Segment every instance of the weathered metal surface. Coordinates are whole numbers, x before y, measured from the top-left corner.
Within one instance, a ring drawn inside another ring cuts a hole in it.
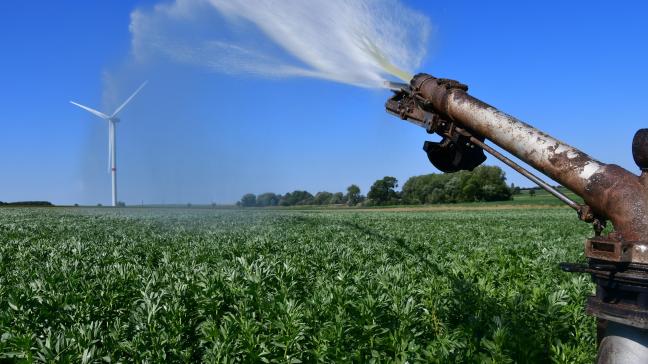
[[[639,129],[635,134],[632,144],[632,152],[635,163],[639,166],[642,171],[648,170],[648,129]]]
[[[630,241],[623,241],[606,237],[599,236],[586,240],[585,247],[585,255],[589,258],[616,262],[648,264],[648,242]]]
[[[457,136],[457,138],[444,137],[441,142],[437,142],[425,141],[423,149],[427,154],[429,161],[438,169],[443,172],[455,172],[461,170],[472,170],[481,164],[486,160],[483,149],[470,142],[468,138],[461,136]]]
[[[444,138],[438,149],[427,150],[430,161],[438,167],[439,158],[443,163],[441,170],[470,169],[484,160],[461,161],[464,150],[456,149],[456,142],[461,141],[463,149],[477,147],[490,153],[547,190],[578,211],[579,219],[593,223],[595,236],[585,242],[585,254],[588,259],[588,265],[562,263],[561,267],[564,271],[589,273],[596,284],[596,295],[588,299],[587,312],[599,318],[599,322],[608,326],[600,344],[599,363],[621,363],[648,362],[648,311],[648,128],[637,131],[632,144],[633,159],[644,173],[638,176],[616,165],[599,162],[581,151],[467,94],[467,86],[452,80],[438,79],[426,74],[418,74],[411,80],[410,85],[398,84],[387,85],[397,94],[385,104],[389,111],[424,128],[430,133],[437,133]],[[529,164],[534,168],[570,189],[584,199],[586,205],[580,205],[565,196],[551,186],[484,143],[485,138]],[[614,231],[605,236],[601,236],[606,220],[612,221]]]
[[[648,355],[648,331],[624,325],[620,325],[610,321],[607,325],[605,333],[600,343],[598,354],[597,363],[602,364],[617,364],[621,363],[630,364],[644,364]]]
[[[438,120],[438,115],[427,112],[419,107],[413,99],[404,97],[406,95],[401,93],[392,98],[387,101],[386,106],[387,111],[400,118],[411,122],[426,129],[436,129]]]
[[[637,308],[636,305],[632,305],[621,303],[616,303],[612,305],[597,298],[597,296],[592,296],[588,298],[587,305],[587,313],[605,320],[643,329],[648,329],[648,310]]]
[[[587,312],[597,317],[602,328],[607,327],[604,335],[598,335],[599,351],[598,363],[623,363],[648,362],[648,311],[648,129],[639,130],[633,140],[633,157],[643,172],[641,176],[637,176],[618,166],[599,162],[582,152],[467,94],[467,87],[455,81],[439,79],[420,73],[407,85],[389,85],[397,93],[386,105],[389,111],[426,129],[429,134],[435,132],[444,138],[437,148],[426,149],[431,162],[442,170],[472,169],[484,160],[474,157],[462,162],[465,152],[477,147],[490,153],[547,190],[578,211],[581,220],[593,223],[596,236],[586,241],[585,252],[588,259],[588,265],[560,264],[565,271],[590,273],[596,285],[596,295],[588,299]],[[581,196],[587,205],[579,205],[537,177],[484,143],[488,139]],[[600,236],[606,219],[612,222],[615,230],[606,236]],[[459,141],[463,150],[457,149]]]
[[[630,244],[623,246],[612,240],[602,237],[597,237],[588,240],[586,244],[587,254],[594,257],[589,257],[587,265],[568,263],[561,263],[560,267],[565,271],[577,273],[589,273],[596,284],[596,296],[589,297],[587,303],[587,313],[602,319],[624,324],[639,328],[648,328],[648,265],[629,261],[633,259],[637,259],[637,255],[633,257],[632,248],[646,245],[640,243]]]
[[[584,153],[479,100],[475,99],[460,89],[450,89],[438,84],[437,80],[426,75],[417,75],[412,81],[413,89],[418,91],[425,99],[430,100],[435,110],[441,110],[450,118],[482,135],[496,144],[550,177],[566,186],[579,195],[584,195],[590,178],[604,165]]]
[[[482,137],[488,139],[551,178],[565,186],[583,198],[589,209],[583,216],[611,221],[615,229],[612,238],[627,241],[648,241],[648,195],[647,191],[648,177],[640,177],[616,165],[599,162],[581,151],[467,94],[467,87],[455,81],[436,78],[426,74],[418,74],[411,80],[409,89],[399,86],[402,93],[399,100],[391,99],[387,104],[387,109],[405,119],[409,119],[430,131],[435,131],[442,135],[448,131],[446,126],[457,126],[467,129],[478,138]]]

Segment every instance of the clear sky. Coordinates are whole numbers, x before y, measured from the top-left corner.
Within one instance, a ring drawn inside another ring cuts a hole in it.
[[[107,171],[107,131],[104,123],[68,103],[70,99],[109,112],[145,78],[151,83],[124,113],[118,128],[120,199],[128,203],[231,203],[247,192],[287,192],[295,189],[341,191],[354,182],[365,192],[374,180],[389,174],[404,182],[409,176],[435,172],[421,149],[426,132],[386,114],[383,107],[388,92],[305,78],[269,79],[216,73],[197,67],[160,62],[143,66],[131,60],[130,13],[135,9],[152,7],[159,1],[36,1],[0,1],[0,141],[0,201],[47,200],[60,204],[110,202],[109,175]],[[646,2],[574,1],[515,2],[429,1],[407,1],[406,5],[430,17],[434,29],[426,58],[419,70],[441,77],[454,78],[468,84],[473,95],[585,151],[597,159],[636,170],[631,157],[631,140],[636,129],[648,126],[648,26],[645,20],[648,8]],[[527,186],[531,184],[507,168],[508,181]],[[499,165],[492,157],[486,163]]]

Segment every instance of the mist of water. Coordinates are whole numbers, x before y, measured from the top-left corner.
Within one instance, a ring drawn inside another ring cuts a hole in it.
[[[384,80],[395,77],[408,82],[412,71],[418,67],[424,56],[431,27],[428,19],[394,0],[178,0],[169,4],[159,4],[153,8],[135,10],[131,16],[132,49],[136,59],[143,60],[163,56],[175,61],[208,68],[214,71],[233,74],[244,73],[267,77],[281,77],[298,76],[319,78],[366,87],[382,87]]]
[[[102,110],[113,111],[143,80],[151,82],[122,112],[117,132],[119,199],[129,204],[150,203],[232,203],[248,192],[259,193],[269,191],[284,193],[295,189],[343,191],[349,183],[368,184],[375,179],[377,169],[382,173],[383,165],[359,169],[350,164],[344,148],[330,149],[330,139],[341,145],[354,145],[357,139],[354,134],[340,131],[347,128],[348,119],[310,114],[308,124],[301,121],[305,115],[321,106],[320,100],[307,96],[287,109],[278,100],[294,98],[297,90],[277,86],[281,82],[259,82],[255,78],[309,77],[365,87],[382,87],[385,79],[401,79],[407,81],[424,57],[431,26],[428,20],[396,0],[166,0],[152,7],[139,8],[131,13],[131,53],[119,63],[105,69]],[[83,203],[110,202],[110,181],[106,168],[106,126],[88,116],[89,135],[82,163]],[[369,128],[368,148],[354,151],[356,156],[365,152],[373,156],[364,160],[385,161],[395,154],[379,147],[385,139],[394,142],[393,134]],[[340,108],[351,107],[344,101],[371,102],[374,93],[344,88],[345,95],[328,95],[329,102],[336,102]],[[254,108],[262,113],[240,112],[251,108],[249,87],[262,94],[273,96],[254,99]],[[281,123],[259,122],[259,114],[281,115]],[[286,80],[285,84],[299,82],[302,91],[311,87],[299,80]],[[355,120],[359,124],[365,122],[375,126],[374,120]],[[318,137],[314,140],[307,137],[316,130]],[[318,123],[326,122],[326,128],[317,128]],[[378,108],[383,107],[381,95]],[[342,177],[334,178],[332,172]]]

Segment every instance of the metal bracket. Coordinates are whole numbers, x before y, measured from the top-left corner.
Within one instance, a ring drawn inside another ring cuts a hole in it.
[[[596,284],[596,295],[588,298],[587,305],[587,313],[600,319],[607,320],[643,329],[648,329],[648,242],[630,241],[625,241],[608,237],[596,236],[587,240],[585,244],[585,254],[588,259],[588,264],[561,263],[560,268],[564,271],[574,273],[588,273]]]

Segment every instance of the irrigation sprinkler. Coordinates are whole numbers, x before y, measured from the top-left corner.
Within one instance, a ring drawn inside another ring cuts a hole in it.
[[[596,285],[596,294],[587,299],[586,312],[598,319],[598,363],[648,363],[648,129],[640,129],[635,135],[632,145],[633,158],[642,172],[639,176],[617,165],[601,163],[581,151],[469,95],[467,86],[453,80],[437,78],[427,74],[418,74],[407,84],[389,82],[386,86],[396,93],[386,103],[387,111],[403,119],[425,128],[428,133],[441,135],[441,142],[426,141],[423,148],[432,164],[443,172],[472,170],[486,160],[485,152],[489,153],[546,190],[576,211],[579,219],[593,226],[594,236],[585,241],[586,264],[562,263],[560,268],[568,272],[589,273]],[[542,179],[488,145],[486,141],[491,142],[583,198],[584,204],[577,203]],[[602,234],[607,221],[612,222],[612,232]]]

